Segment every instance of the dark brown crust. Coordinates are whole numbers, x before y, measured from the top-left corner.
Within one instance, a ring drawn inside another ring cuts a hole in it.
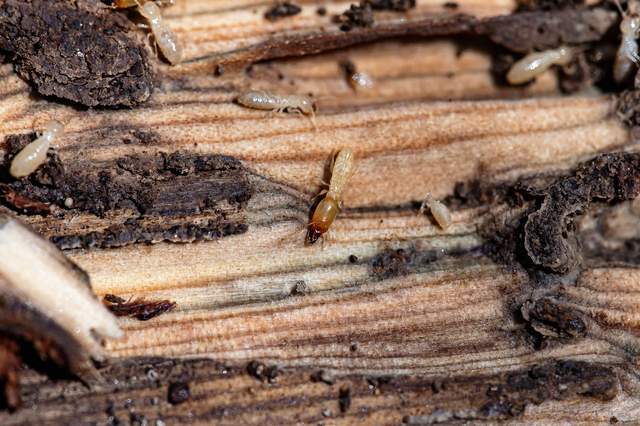
[[[227,424],[285,424],[293,420],[313,424],[328,419],[356,419],[373,422],[382,415],[389,415],[390,400],[401,399],[401,403],[393,414],[397,425],[402,418],[406,424],[433,424],[434,414],[452,420],[498,420],[519,419],[528,403],[539,404],[547,400],[573,400],[608,401],[618,396],[620,385],[615,368],[610,365],[559,359],[552,359],[515,370],[493,375],[464,374],[447,377],[336,375],[334,385],[311,382],[308,369],[280,369],[277,382],[254,380],[244,365],[210,360],[175,360],[156,358],[111,359],[100,372],[106,381],[87,389],[79,383],[47,380],[33,372],[28,372],[23,389],[23,398],[26,406],[46,407],[47,419],[42,419],[42,410],[23,410],[11,417],[13,424],[66,424],[81,421],[88,423],[109,418],[112,424],[131,421],[132,412],[136,414],[136,421],[144,420],[153,425],[158,418],[169,425],[196,422],[223,422]],[[181,389],[191,387],[190,396],[194,403],[187,410],[167,409],[172,389]],[[224,396],[235,402],[213,402],[211,398]]]
[[[495,43],[503,46],[512,51],[522,53],[528,53],[533,50],[543,50],[557,47],[563,44],[580,44],[599,40],[617,20],[617,14],[597,8],[592,10],[578,11],[571,10],[548,12],[527,12],[485,19],[474,24],[474,32],[479,35],[487,36]]]
[[[122,15],[105,8],[102,3],[92,0],[75,1],[71,0],[1,0],[0,8],[0,48],[13,53],[15,60],[15,68],[22,76],[33,81],[39,93],[67,99],[89,106],[134,106],[146,100],[152,91],[152,77],[145,48],[134,36],[132,24]]]
[[[130,316],[135,317],[141,321],[146,321],[162,314],[170,311],[176,306],[176,302],[172,302],[168,300],[148,301],[140,300],[136,300],[129,302],[125,301],[124,299],[112,294],[106,294],[104,297],[103,302],[107,308],[118,317],[123,316]]]
[[[309,55],[389,38],[413,36],[425,37],[467,34],[488,36],[491,40],[515,52],[526,53],[536,49],[553,48],[565,43],[576,44],[598,41],[618,19],[616,13],[597,8],[592,10],[574,11],[534,12],[521,13],[479,20],[469,15],[457,14],[429,18],[398,24],[381,24],[368,28],[361,28],[356,31],[316,33],[277,38],[214,58],[200,58],[213,60],[214,67],[220,65],[226,68],[240,67],[254,62],[283,57]]]
[[[625,200],[637,197],[640,193],[640,154],[624,153],[600,155],[591,162],[578,168],[575,172],[542,191],[545,198],[540,210],[529,215],[525,228],[524,245],[531,260],[537,265],[556,273],[565,274],[575,268],[581,259],[579,241],[570,227],[573,216],[585,213],[592,199],[596,198],[608,201],[617,200]]]
[[[28,178],[16,181],[8,175],[7,170],[13,156],[36,136],[32,134],[8,136],[6,143],[9,151],[0,170],[0,179],[5,181],[5,191],[12,191],[18,196],[38,202],[56,205],[60,208],[57,217],[47,218],[47,228],[54,231],[50,239],[62,249],[101,247],[117,247],[134,243],[148,243],[161,241],[188,242],[208,240],[245,232],[249,229],[242,213],[254,191],[247,177],[248,172],[236,158],[218,155],[198,155],[185,150],[154,155],[127,156],[93,165],[90,169],[65,167],[58,156],[54,154]],[[65,230],[62,226],[65,212],[79,211],[92,213],[104,219],[101,224],[94,222],[93,228],[85,228],[82,232]],[[133,134],[147,144],[156,139],[152,133],[138,131]],[[67,198],[74,200],[70,209],[64,205]],[[105,217],[114,215],[121,218],[116,222]]]

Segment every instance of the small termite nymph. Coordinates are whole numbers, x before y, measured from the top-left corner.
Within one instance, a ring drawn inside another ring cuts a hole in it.
[[[331,180],[329,186],[329,190],[324,190],[318,195],[327,194],[315,209],[313,217],[308,225],[307,240],[308,244],[315,244],[322,235],[327,232],[334,221],[339,211],[342,207],[341,194],[347,181],[352,175],[352,170],[354,162],[354,155],[352,149],[347,147],[342,150],[336,158],[333,167]]]
[[[421,206],[419,213],[426,210],[425,205],[430,209],[432,214],[438,223],[443,229],[447,229],[451,224],[451,216],[449,210],[446,206],[435,199],[431,194],[432,193],[427,193],[426,199]]]
[[[166,58],[171,64],[176,65],[182,61],[182,48],[174,31],[163,22],[159,7],[154,3],[150,2],[146,2],[138,7],[140,14],[148,20],[153,34],[160,49]]]
[[[625,82],[631,77],[636,65],[639,63],[638,50],[638,45],[637,41],[640,29],[640,18],[636,15],[635,10],[637,7],[636,3],[629,1],[628,8],[633,10],[632,16],[623,12],[618,1],[617,4],[623,17],[619,27],[622,34],[622,39],[616,55],[613,70],[613,77],[616,84],[621,84]]]
[[[263,110],[270,110],[276,112],[297,112],[303,114],[310,114],[313,118],[315,117],[313,100],[307,95],[282,95],[276,94],[266,91],[249,91],[240,94],[237,99],[238,103],[246,107]],[[315,127],[315,120],[312,120]]]
[[[569,64],[573,57],[575,50],[567,46],[561,46],[558,48],[540,52],[534,52],[527,55],[512,65],[506,76],[508,83],[512,85],[518,85],[528,82],[532,80],[554,65],[559,65],[563,66]]]
[[[10,168],[10,174],[15,178],[22,178],[31,174],[41,165],[45,162],[48,150],[51,144],[54,139],[63,135],[65,126],[59,121],[55,120],[51,120],[45,124],[45,129],[40,137],[27,145],[13,158]]]

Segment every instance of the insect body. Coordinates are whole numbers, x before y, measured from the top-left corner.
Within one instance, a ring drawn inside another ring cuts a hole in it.
[[[315,244],[322,235],[327,232],[337,215],[340,208],[342,208],[341,194],[347,181],[351,177],[354,160],[353,151],[348,147],[341,150],[335,161],[332,171],[332,175],[328,190],[323,190],[319,195],[326,193],[325,197],[318,205],[308,226],[307,240],[309,244]]]
[[[620,30],[622,34],[622,40],[617,52],[614,64],[613,71],[614,81],[618,84],[624,83],[631,75],[639,61],[638,56],[638,45],[637,40],[640,27],[640,17],[636,17],[624,16],[620,25]]]
[[[451,216],[449,211],[447,207],[443,204],[436,200],[431,194],[432,193],[427,193],[426,199],[421,206],[420,211],[426,210],[425,205],[431,210],[431,212],[438,223],[443,229],[447,229],[451,224]]]
[[[256,109],[267,110],[272,110],[276,112],[294,111],[298,111],[305,114],[313,114],[313,102],[309,96],[305,95],[280,95],[265,91],[250,91],[240,94],[237,99],[237,102],[244,106]]]
[[[37,139],[25,146],[13,159],[9,170],[11,175],[16,178],[21,178],[27,176],[35,171],[46,159],[46,155],[52,141],[56,138],[62,136],[65,126],[60,122],[56,120],[52,120],[46,123],[44,132]]]
[[[567,46],[560,46],[559,48],[540,52],[534,52],[529,54],[520,60],[513,64],[506,76],[507,81],[512,85],[523,84],[535,78],[554,65],[567,65],[573,57],[574,49]]]
[[[167,26],[162,20],[162,19],[159,7],[155,4],[151,2],[146,2],[138,7],[140,14],[148,20],[153,34],[160,49],[166,58],[171,64],[176,65],[182,61],[182,49],[178,39],[174,31]]]

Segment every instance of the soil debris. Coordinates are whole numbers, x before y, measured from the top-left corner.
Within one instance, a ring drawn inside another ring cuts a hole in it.
[[[340,28],[343,31],[350,31],[356,28],[368,28],[373,26],[375,18],[371,5],[368,2],[363,4],[352,4],[348,10],[347,10],[337,18],[342,24]]]
[[[176,306],[176,302],[172,302],[168,300],[152,301],[136,300],[128,302],[122,298],[112,294],[106,294],[104,297],[103,302],[107,308],[118,317],[123,316],[132,316],[141,321],[146,321],[162,314],[170,311]]]
[[[581,259],[579,242],[574,233],[575,229],[573,218],[586,212],[591,201],[596,197],[607,201],[618,200],[625,200],[637,197],[640,193],[640,154],[628,153],[616,153],[599,156],[591,162],[580,167],[573,173],[541,191],[530,189],[540,196],[544,196],[544,200],[539,210],[529,215],[525,226],[524,245],[529,257],[537,265],[554,273],[566,274],[577,266]]]
[[[583,9],[585,8],[585,4],[584,0],[519,0],[517,12],[534,11],[549,11],[564,10]]]
[[[51,213],[50,207],[42,202],[18,195],[9,185],[0,182],[0,187],[1,195],[8,206],[12,209],[20,213],[27,215],[40,215],[45,216]]]
[[[557,302],[550,298],[544,298],[527,301],[522,305],[521,310],[524,319],[529,322],[534,329],[543,336],[558,338],[574,338],[584,334],[587,330],[585,323],[581,318],[584,314],[577,309],[559,306]]]
[[[247,373],[252,376],[261,381],[267,381],[270,383],[275,383],[278,376],[282,374],[283,370],[278,366],[268,366],[258,361],[255,360],[250,362],[247,366]]]
[[[319,370],[311,375],[311,381],[314,382],[321,382],[325,383],[329,385],[333,385],[335,381],[335,379],[331,373],[326,370]]]
[[[56,205],[68,211],[85,211],[104,219],[92,229],[64,231],[57,223],[47,229],[58,229],[51,239],[62,249],[99,247],[117,247],[134,243],[152,243],[161,241],[188,242],[216,239],[228,235],[246,232],[248,226],[242,213],[253,193],[245,168],[235,158],[212,154],[200,155],[186,151],[148,155],[124,156],[87,168],[74,163],[77,169],[65,168],[55,152],[29,178],[16,181],[9,176],[7,170],[13,155],[34,138],[36,134],[8,136],[6,143],[9,151],[0,170],[0,181],[4,181],[4,193],[12,192],[12,197],[20,197],[49,205]],[[135,132],[144,143],[157,138],[150,132]],[[117,222],[105,218],[108,216],[122,218]],[[119,211],[118,215],[109,214],[114,211]]]
[[[365,4],[369,4],[373,10],[387,10],[392,11],[405,12],[416,7],[416,0],[366,0]]]
[[[505,47],[514,52],[525,54],[535,50],[545,50],[555,48],[563,44],[570,44],[575,45],[588,42],[599,41],[618,20],[618,14],[598,8],[590,10],[580,11],[526,12],[480,20],[474,24],[474,34],[487,36],[495,43]]]
[[[169,385],[168,394],[168,399],[170,403],[175,405],[183,403],[191,397],[188,383],[180,382],[174,382]]]
[[[350,408],[351,404],[351,391],[348,385],[344,384],[340,389],[338,399],[340,411],[344,413]]]
[[[271,20],[275,20],[286,17],[296,15],[300,13],[302,9],[300,7],[290,3],[282,3],[276,5],[269,9],[265,15],[266,19]]]
[[[71,100],[89,106],[134,106],[146,100],[152,91],[152,76],[145,47],[136,39],[132,23],[124,16],[107,9],[101,2],[64,0],[53,1],[43,0],[34,0],[27,2],[4,0],[0,2],[0,48],[12,53],[16,71],[34,83],[39,93]]]

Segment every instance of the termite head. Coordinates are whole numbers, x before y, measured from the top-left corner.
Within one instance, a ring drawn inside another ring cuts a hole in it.
[[[64,124],[57,120],[51,120],[46,123],[45,127],[45,131],[49,132],[50,135],[54,137],[59,137],[63,135],[65,126]]]
[[[146,2],[139,7],[139,11],[142,16],[149,20],[153,20],[161,18],[160,8],[154,3],[150,2]]]
[[[622,19],[620,26],[620,30],[622,34],[628,35],[632,35],[637,33],[640,28],[640,17],[635,17],[627,16]]]
[[[299,99],[299,103],[298,106],[302,112],[306,114],[310,114],[313,111],[315,111],[313,102],[309,97],[305,96],[301,96]]]
[[[310,244],[315,244],[318,240],[329,228],[335,219],[339,211],[338,202],[331,197],[327,196],[319,203],[308,226],[307,241]]]
[[[308,244],[312,245],[316,243],[324,233],[326,230],[312,223],[309,227],[307,234],[307,240]]]

